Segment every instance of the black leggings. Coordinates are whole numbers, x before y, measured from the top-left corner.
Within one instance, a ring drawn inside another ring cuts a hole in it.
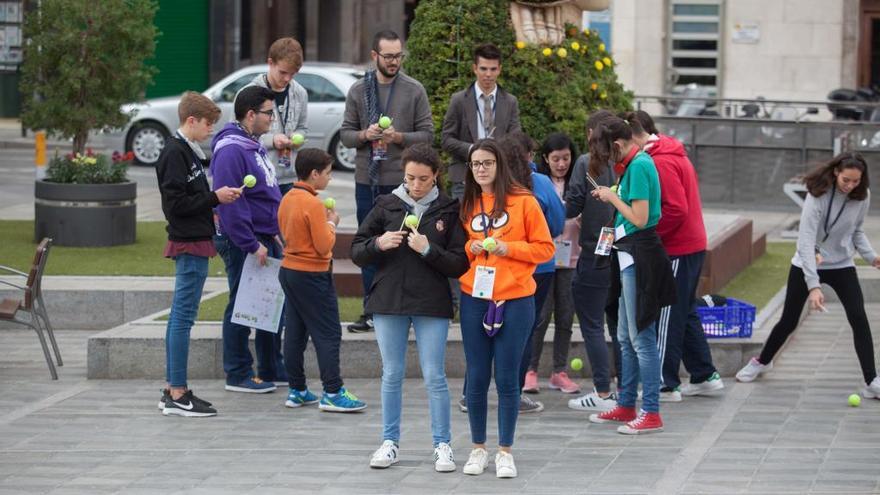
[[[865,312],[863,296],[854,266],[845,268],[818,270],[820,282],[828,285],[834,290],[842,304],[846,315],[853,332],[854,344],[865,382],[869,384],[877,376],[875,366],[873,340],[868,320]],[[797,327],[799,318],[809,294],[802,268],[792,265],[789,272],[786,295],[781,319],[773,328],[759,357],[761,364],[768,364]]]

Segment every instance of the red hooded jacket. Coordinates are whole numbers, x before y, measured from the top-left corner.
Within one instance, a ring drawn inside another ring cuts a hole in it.
[[[658,174],[661,187],[661,216],[656,230],[669,256],[681,256],[704,251],[707,246],[707,238],[702,213],[698,182],[695,169],[688,157],[682,143],[675,138],[660,134],[643,148],[653,158]]]

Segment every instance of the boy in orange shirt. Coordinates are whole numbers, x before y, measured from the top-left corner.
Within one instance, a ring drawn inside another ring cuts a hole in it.
[[[284,344],[285,365],[289,380],[289,393],[285,406],[293,408],[318,403],[321,410],[336,412],[354,412],[366,408],[366,404],[345,389],[340,374],[339,357],[341,334],[337,297],[330,268],[339,217],[335,210],[326,208],[317,196],[317,191],[325,189],[331,179],[332,157],[320,149],[301,149],[295,160],[296,175],[300,178],[283,198],[278,211],[279,230],[286,241],[279,279],[286,298],[286,334]],[[324,393],[320,400],[307,389],[303,363],[304,352],[310,336],[317,355]]]

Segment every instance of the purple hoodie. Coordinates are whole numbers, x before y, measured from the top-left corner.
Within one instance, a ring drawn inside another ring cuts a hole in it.
[[[255,234],[277,235],[279,231],[277,220],[277,213],[281,198],[281,193],[275,177],[274,168],[267,156],[266,150],[259,142],[253,140],[237,123],[233,122],[225,125],[213,138],[211,167],[214,191],[224,186],[241,187],[247,174],[251,174],[257,179],[255,187],[245,188],[241,197],[231,204],[221,204],[216,207],[221,232],[228,235],[233,244],[248,253],[255,253],[260,246]]]

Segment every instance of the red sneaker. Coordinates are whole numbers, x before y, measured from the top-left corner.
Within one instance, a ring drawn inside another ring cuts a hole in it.
[[[538,377],[536,371],[529,370],[526,374],[522,391],[526,393],[539,393]]]
[[[626,423],[634,420],[637,418],[635,407],[624,407],[619,405],[612,409],[598,414],[591,414],[589,418],[590,422],[597,423],[617,422]]]
[[[655,432],[659,432],[663,430],[663,424],[660,414],[655,412],[646,412],[642,411],[639,417],[617,428],[620,434],[635,435]]]

